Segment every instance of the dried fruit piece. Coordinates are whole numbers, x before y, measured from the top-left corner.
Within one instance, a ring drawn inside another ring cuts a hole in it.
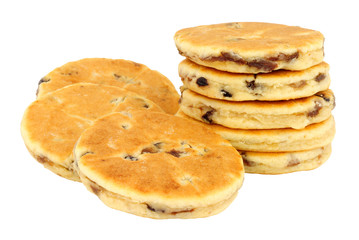
[[[320,82],[326,78],[326,74],[324,73],[320,73],[315,77],[315,81]]]
[[[203,115],[202,116],[202,120],[203,118],[206,122],[211,123],[212,123],[212,121],[211,117],[215,111],[215,109],[212,109],[208,111]]]
[[[138,158],[131,155],[126,155],[124,158],[124,159],[134,161],[138,161]]]
[[[227,91],[222,89],[221,92],[221,94],[225,97],[232,97],[232,94]]]
[[[314,117],[319,114],[320,109],[323,107],[321,102],[317,101],[315,101],[315,106],[313,110],[309,112],[308,112],[307,116],[310,117]]]
[[[183,154],[186,152],[176,150],[174,149],[173,149],[168,152],[165,152],[172,155],[173,155],[173,156],[178,158]]]
[[[207,86],[208,84],[208,83],[207,79],[203,77],[199,77],[196,82],[198,86]]]

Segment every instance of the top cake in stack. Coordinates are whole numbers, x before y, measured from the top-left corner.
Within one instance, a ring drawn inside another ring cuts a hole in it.
[[[183,83],[180,110],[177,115],[193,118],[208,124],[237,148],[241,153],[248,172],[274,174],[313,169],[321,165],[330,156],[330,145],[335,133],[334,121],[330,113],[335,105],[334,94],[328,89],[330,84],[329,65],[323,61],[324,53],[323,47],[324,37],[319,31],[278,24],[264,23],[237,22],[194,27],[180,30],[175,35],[174,39],[180,54],[188,58],[179,64],[179,73]]]
[[[240,73],[250,73],[269,72],[280,69],[293,70],[302,70],[318,64],[323,61],[324,52],[323,47],[324,36],[319,32],[298,27],[293,27],[279,24],[240,22],[238,23],[228,23],[202,26],[184,29],[177,32],[175,36],[175,42],[180,53],[198,64],[215,68],[219,70]]]

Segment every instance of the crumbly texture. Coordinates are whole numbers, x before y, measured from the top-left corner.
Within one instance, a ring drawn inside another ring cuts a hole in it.
[[[185,114],[200,121],[210,124],[218,124],[229,128],[252,129],[264,129],[287,128],[301,129],[311,124],[321,122],[329,118],[335,105],[335,99],[332,91],[328,90],[317,93],[311,97],[282,101],[249,101],[233,102],[209,98],[196,93],[186,88],[182,93],[180,108]]]
[[[116,87],[103,85],[84,83],[77,83],[79,84],[70,85],[50,93],[33,102],[26,110],[23,117],[21,125],[21,131],[25,144],[33,156],[48,169],[61,176],[69,179],[79,181],[79,177],[72,167],[73,158],[72,151],[76,142],[82,131],[91,125],[95,119],[109,113],[137,109],[162,112],[161,108],[151,101],[127,90]]]
[[[208,97],[230,101],[240,101],[253,100],[270,101],[294,99],[310,96],[318,92],[328,89],[330,82],[329,69],[329,65],[324,62],[304,70],[298,71],[294,71],[280,70],[269,73],[261,74],[249,74],[231,73],[217,70],[212,68],[201,66],[187,59],[179,63],[179,75],[182,79],[184,88],[188,88],[195,92]]]
[[[85,130],[79,139],[74,150],[76,168],[81,175],[88,179],[87,184],[91,191],[97,193],[107,193],[99,197],[109,206],[127,212],[146,217],[161,218],[189,218],[210,216],[222,210],[227,206],[242,184],[244,171],[242,159],[237,151],[225,140],[202,124],[166,114],[146,111],[134,111],[130,113],[113,113],[97,120],[92,126]],[[90,183],[95,184],[92,188]]]
[[[233,129],[221,126],[221,125],[201,123],[213,130],[231,143],[237,150],[260,152],[288,152],[308,150],[325,146],[330,144],[335,134],[335,123],[332,115],[326,120],[319,123],[312,124],[302,129],[255,129],[251,130],[241,129]],[[180,110],[176,115],[188,119],[196,120],[191,118]],[[209,117],[209,113],[206,117]]]
[[[48,93],[68,85],[76,83],[89,83],[109,85],[123,88],[136,93],[152,101],[162,108],[166,112],[173,115],[178,109],[178,103],[179,95],[175,88],[169,79],[157,71],[152,70],[142,64],[126,60],[120,59],[92,58],[87,58],[76,61],[67,63],[64,65],[53,70],[40,80],[37,94],[39,99]]]
[[[331,151],[331,144],[318,148],[303,151],[291,152],[272,153],[264,152],[258,152],[240,151],[244,164],[246,173],[269,174],[279,174],[310,170],[314,169],[320,166],[330,157]]]
[[[320,32],[293,26],[289,26],[278,24],[254,22],[235,22],[231,23],[226,23],[193,27],[180,30],[174,36],[175,43],[180,54],[203,66],[207,66],[224,71],[244,73],[249,73],[270,72],[277,69],[298,70],[302,70],[318,64],[323,60],[324,52],[323,48],[324,38]]]

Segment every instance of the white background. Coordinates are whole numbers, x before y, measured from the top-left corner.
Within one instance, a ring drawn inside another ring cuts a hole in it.
[[[194,0],[188,1],[74,1],[15,1],[0,2],[0,41],[1,111],[0,220],[0,239],[7,239],[206,239],[325,239],[359,239],[358,227],[359,223],[359,204],[358,109],[359,66],[358,61],[358,13],[353,1],[259,1],[198,1]],[[336,119],[337,129],[331,158],[321,167],[312,171],[273,176],[246,174],[244,184],[234,202],[223,212],[218,215],[203,219],[185,220],[153,220],[135,216],[108,208],[81,184],[61,178],[45,169],[29,155],[20,136],[20,122],[25,108],[34,100],[38,81],[51,70],[67,62],[87,57],[123,58],[145,64],[167,76],[179,90],[181,83],[177,73],[177,65],[183,58],[178,54],[173,41],[173,34],[179,29],[193,26],[232,21],[261,21],[296,25],[321,31],[325,36],[325,59],[331,66],[332,89],[337,97],[337,106],[333,113]]]

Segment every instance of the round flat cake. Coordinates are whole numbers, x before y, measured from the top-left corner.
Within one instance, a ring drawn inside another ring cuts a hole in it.
[[[37,94],[39,98],[50,92],[68,85],[76,83],[87,83],[102,84],[120,87],[131,91],[152,101],[162,108],[166,112],[173,115],[178,109],[178,103],[179,95],[170,80],[157,71],[152,70],[142,64],[127,60],[119,59],[93,58],[87,58],[76,61],[70,62],[53,70],[40,80]]]
[[[23,116],[21,127],[21,133],[24,140],[25,144],[32,155],[47,168],[59,175],[68,179],[79,181],[79,177],[72,167],[73,159],[72,153],[75,144],[82,131],[91,125],[95,119],[112,112],[127,111],[131,111],[135,109],[139,109],[162,112],[161,108],[151,101],[129,91],[117,87],[86,83],[78,83],[53,91],[33,102],[26,110]]]
[[[325,146],[331,143],[335,134],[335,124],[334,117],[331,115],[327,120],[317,123],[312,124],[302,129],[293,129],[289,128],[279,129],[234,129],[215,124],[209,124],[202,122],[204,125],[220,135],[231,143],[236,149],[244,151],[261,152],[288,152],[308,150]],[[193,121],[197,121],[183,113],[180,109],[176,115]]]
[[[309,97],[297,99],[278,101],[243,101],[237,102],[214,99],[198,94],[186,88],[182,93],[180,108],[186,115],[209,124],[218,124],[229,128],[242,129],[267,129],[288,128],[301,129],[311,124],[321,122],[327,119],[331,116],[331,112],[335,105],[334,93],[330,90],[323,91]]]
[[[109,207],[137,215],[152,218],[193,218],[210,216],[218,213],[225,209],[233,200],[242,184],[244,172],[242,158],[229,142],[223,139],[208,128],[199,123],[167,114],[147,111],[134,111],[129,113],[123,112],[109,114],[95,121],[95,123],[83,132],[74,149],[75,165],[80,176],[87,189],[95,194]]]
[[[322,62],[305,70],[297,71],[279,70],[268,73],[251,74],[235,73],[226,72],[207,67],[201,66],[186,59],[179,64],[179,75],[183,83],[184,88],[188,88],[195,92],[208,97],[230,101],[246,101],[250,100],[271,101],[294,99],[310,96],[318,92],[328,89],[330,84],[329,64]]]
[[[317,168],[323,164],[330,157],[331,151],[331,144],[318,148],[308,150],[292,152],[261,152],[239,151],[243,159],[244,164],[246,173],[269,174],[278,174],[289,173],[299,171],[304,171],[311,170]]]
[[[250,73],[269,72],[280,69],[293,70],[302,70],[318,64],[323,60],[324,52],[323,48],[324,38],[320,32],[295,26],[290,26],[279,24],[255,22],[234,22],[200,26],[182,29],[177,32],[174,37],[175,43],[180,54],[201,65],[210,67],[224,71],[242,73]]]

